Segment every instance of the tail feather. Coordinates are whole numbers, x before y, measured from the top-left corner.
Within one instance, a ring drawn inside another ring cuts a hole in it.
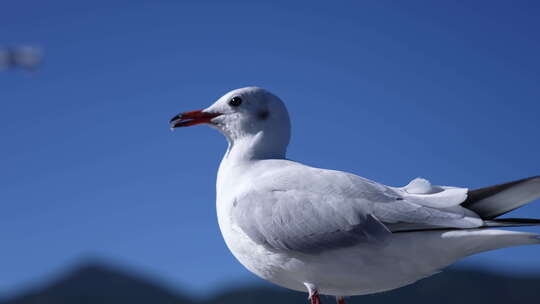
[[[518,231],[514,231],[490,229],[478,229],[474,230],[457,230],[445,232],[442,235],[445,240],[450,240],[455,239],[457,243],[455,246],[453,251],[460,255],[460,258],[470,255],[482,252],[503,248],[525,245],[540,244],[540,239],[538,234]],[[446,245],[451,243],[446,243]]]
[[[484,220],[490,220],[507,213],[539,198],[540,198],[540,176],[536,176],[503,184],[468,191],[468,198],[460,205],[475,212]]]

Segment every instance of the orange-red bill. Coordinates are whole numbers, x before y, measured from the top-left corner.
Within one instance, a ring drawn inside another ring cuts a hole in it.
[[[194,125],[206,123],[210,123],[212,119],[222,114],[219,113],[212,113],[204,112],[201,110],[197,110],[195,111],[185,112],[177,115],[173,117],[170,121],[170,127],[172,128],[192,126]]]

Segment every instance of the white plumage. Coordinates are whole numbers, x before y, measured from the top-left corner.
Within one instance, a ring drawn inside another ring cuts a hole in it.
[[[494,214],[499,215],[540,197],[540,179],[536,178],[496,188],[482,189],[482,193],[462,188],[432,185],[425,179],[417,178],[404,187],[390,187],[344,172],[314,168],[286,159],[286,151],[290,135],[290,125],[288,113],[282,101],[274,95],[260,88],[249,87],[229,92],[205,110],[185,113],[172,119],[172,127],[207,123],[221,131],[227,138],[229,146],[219,168],[217,183],[217,214],[223,237],[234,256],[248,269],[262,278],[284,287],[301,291],[309,291],[313,303],[318,303],[317,293],[339,296],[361,295],[397,288],[431,275],[460,258],[476,253],[505,247],[539,243],[538,235],[520,232],[484,229],[488,226],[508,226],[538,223],[529,221],[499,221],[485,215]],[[469,192],[480,197],[467,200]]]

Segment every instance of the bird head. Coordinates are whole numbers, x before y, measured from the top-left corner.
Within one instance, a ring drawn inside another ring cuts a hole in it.
[[[231,145],[244,142],[258,149],[279,151],[284,154],[290,138],[290,122],[288,113],[284,104],[278,97],[266,90],[256,87],[245,87],[228,92],[206,109],[186,112],[174,116],[170,121],[171,129],[202,124],[208,124],[223,133]]]

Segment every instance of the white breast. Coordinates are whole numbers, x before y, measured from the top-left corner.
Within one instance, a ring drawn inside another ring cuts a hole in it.
[[[219,225],[226,244],[238,261],[250,271],[262,278],[280,286],[299,291],[305,291],[304,282],[312,282],[319,286],[320,292],[325,294],[348,295],[370,293],[381,288],[388,289],[414,282],[417,278],[427,275],[423,273],[413,278],[408,274],[407,268],[403,268],[403,277],[394,272],[397,252],[391,249],[387,250],[383,248],[365,248],[361,247],[330,251],[315,255],[310,255],[288,251],[284,252],[273,251],[263,245],[256,244],[232,221],[231,212],[235,205],[234,201],[236,190],[241,190],[243,178],[248,181],[253,178],[245,167],[237,164],[235,168],[227,168],[225,176],[221,166],[217,186],[217,213]],[[380,269],[384,263],[388,264],[388,272]],[[386,275],[392,272],[392,276]]]

